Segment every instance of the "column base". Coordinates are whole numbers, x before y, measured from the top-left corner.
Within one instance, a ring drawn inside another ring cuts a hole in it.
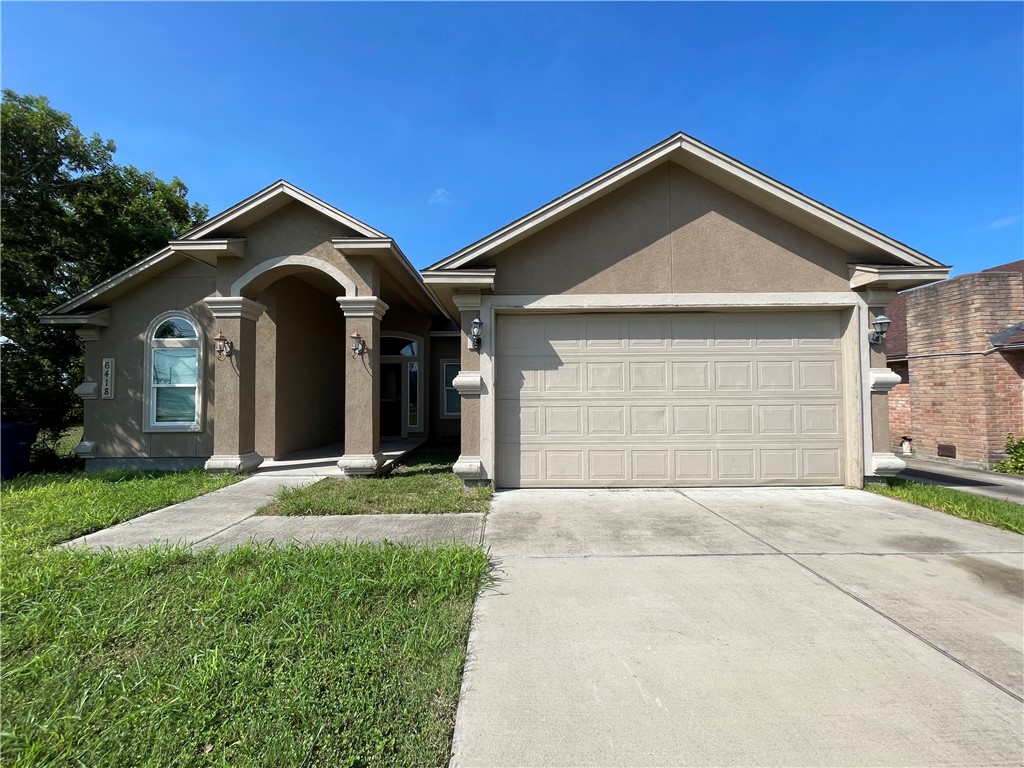
[[[254,451],[249,453],[238,455],[213,455],[205,462],[204,469],[209,471],[247,472],[259,466],[264,460],[262,456]]]
[[[878,477],[890,477],[897,474],[906,468],[906,463],[894,454],[886,452],[876,452],[871,454],[871,475]]]
[[[485,477],[481,460],[479,456],[465,456],[461,455],[453,466],[453,473],[457,475],[463,482],[466,487],[489,485],[490,483],[489,479]]]
[[[343,472],[345,476],[351,478],[372,476],[380,469],[384,462],[384,457],[382,453],[373,454],[351,455],[347,454],[342,456],[337,465]]]

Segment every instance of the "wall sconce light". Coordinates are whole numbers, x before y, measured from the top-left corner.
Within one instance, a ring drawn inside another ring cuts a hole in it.
[[[471,331],[470,336],[473,350],[479,350],[481,346],[482,334],[482,322],[478,316],[471,323]]]
[[[352,358],[354,359],[358,356],[364,355],[368,350],[364,340],[359,333],[356,332],[351,334],[351,340]]]
[[[212,339],[215,343],[215,352],[217,360],[222,361],[234,355],[234,344],[224,336],[222,332],[218,331],[216,335]]]
[[[873,323],[874,330],[869,332],[869,342],[873,344],[881,343],[892,321],[883,314],[876,317]]]

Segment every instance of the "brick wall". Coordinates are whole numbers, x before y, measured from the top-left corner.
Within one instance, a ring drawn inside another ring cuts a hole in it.
[[[890,437],[894,446],[898,446],[903,436],[912,436],[912,426],[910,406],[910,385],[908,381],[908,362],[893,362],[888,365],[892,371],[900,375],[903,383],[897,385],[890,390],[888,398]]]
[[[1024,318],[1024,272],[1008,271],[964,275],[903,294],[906,305],[907,372],[910,383],[898,385],[890,394],[890,429],[895,443],[901,435],[912,435],[914,454],[936,457],[938,443],[956,445],[956,460],[988,464],[1002,457],[1006,432],[1024,433],[1024,352],[980,353],[990,348],[989,337]]]

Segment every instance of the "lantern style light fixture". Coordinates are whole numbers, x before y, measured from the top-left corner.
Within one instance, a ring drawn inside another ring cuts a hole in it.
[[[367,353],[368,349],[364,340],[358,332],[351,333],[351,341],[352,357],[354,360],[357,356],[361,356]]]
[[[470,336],[473,350],[479,350],[481,346],[482,336],[482,322],[478,316],[471,321],[471,329]]]
[[[215,353],[217,361],[222,361],[234,355],[234,344],[224,336],[222,332],[218,331],[216,335],[211,338],[215,344]]]
[[[869,332],[869,343],[874,344],[881,343],[892,321],[883,314],[877,316],[873,322],[873,326],[874,330]]]

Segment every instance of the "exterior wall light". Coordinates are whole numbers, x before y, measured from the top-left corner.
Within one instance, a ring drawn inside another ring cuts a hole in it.
[[[874,330],[869,333],[869,342],[873,344],[881,343],[892,321],[883,314],[876,317],[873,323]]]
[[[354,360],[357,356],[361,356],[367,353],[368,349],[364,340],[358,332],[351,333],[351,341],[352,357]]]
[[[475,350],[479,350],[481,346],[482,336],[482,322],[478,316],[471,321],[471,338],[472,348]]]
[[[215,343],[215,352],[217,360],[222,361],[234,355],[234,344],[224,336],[222,332],[218,331],[216,335],[212,339]]]

